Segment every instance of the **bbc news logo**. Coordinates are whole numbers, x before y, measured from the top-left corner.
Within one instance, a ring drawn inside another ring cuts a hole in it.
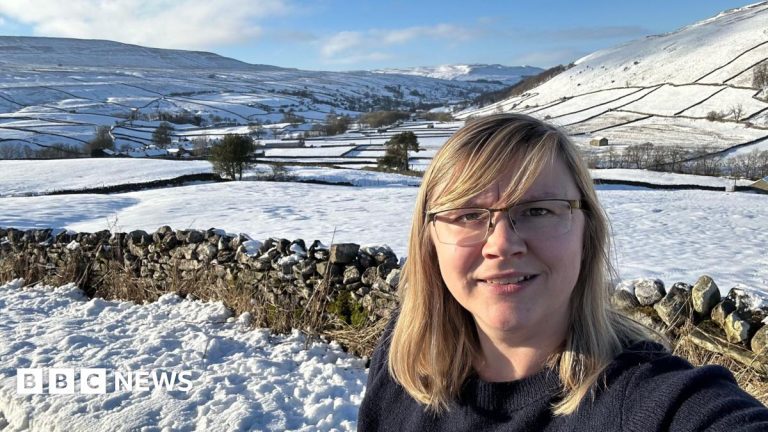
[[[150,391],[156,389],[187,392],[192,388],[191,371],[174,371],[166,372],[157,370],[147,371],[142,370],[125,372],[115,371],[111,373],[112,377],[108,380],[108,369],[102,368],[80,368],[79,373],[73,368],[23,368],[17,370],[17,393],[22,395],[29,394],[90,394],[105,394],[109,392],[128,391]],[[109,382],[113,385],[108,387]]]

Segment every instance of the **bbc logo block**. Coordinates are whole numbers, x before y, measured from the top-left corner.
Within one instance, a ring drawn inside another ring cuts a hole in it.
[[[189,391],[192,387],[192,371],[175,371],[165,372],[156,370],[148,371],[144,370],[124,372],[116,371],[111,372],[113,380],[108,379],[108,370],[103,368],[80,368],[78,373],[74,368],[19,368],[17,372],[17,394],[21,395],[40,394],[48,393],[53,395],[86,394],[105,394],[109,391],[148,391],[163,389],[170,391]],[[113,385],[110,390],[106,387],[109,381]]]

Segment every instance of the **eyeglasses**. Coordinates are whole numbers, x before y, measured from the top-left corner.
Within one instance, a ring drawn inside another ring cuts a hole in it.
[[[506,212],[512,227],[518,236],[525,240],[540,240],[555,237],[569,232],[572,224],[572,209],[582,209],[582,200],[552,199],[525,202],[508,207],[495,209],[479,208],[460,208],[428,213],[428,221],[433,223],[438,241],[444,244],[463,246],[475,245],[485,241],[494,227],[492,213],[499,212]]]

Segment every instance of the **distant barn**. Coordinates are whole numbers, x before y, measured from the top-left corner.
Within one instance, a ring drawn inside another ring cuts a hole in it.
[[[608,145],[608,139],[604,137],[596,137],[591,140],[590,143],[591,146],[599,147]]]

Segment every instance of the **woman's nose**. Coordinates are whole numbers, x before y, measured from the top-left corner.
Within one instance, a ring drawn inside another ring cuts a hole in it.
[[[501,257],[524,253],[527,249],[527,244],[519,235],[509,218],[507,212],[499,212],[492,221],[489,233],[483,248],[483,254],[489,257]]]

